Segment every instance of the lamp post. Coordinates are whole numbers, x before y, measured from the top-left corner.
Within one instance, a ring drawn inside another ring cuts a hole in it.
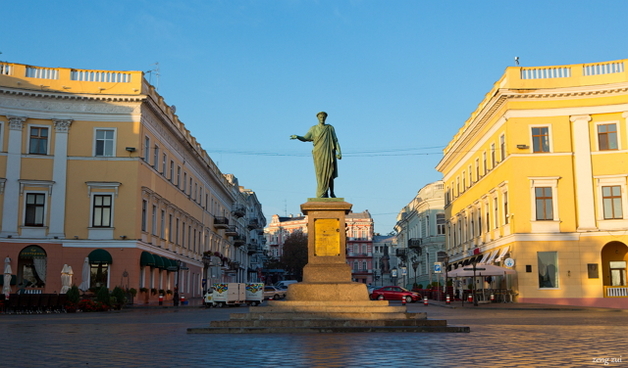
[[[412,264],[414,270],[414,274],[415,278],[413,288],[417,285],[417,271],[419,263],[419,262],[415,260]]]
[[[445,290],[445,295],[448,296],[448,288],[447,290],[448,284],[448,268],[449,256],[446,254],[443,259],[445,271],[445,286],[444,292]]]

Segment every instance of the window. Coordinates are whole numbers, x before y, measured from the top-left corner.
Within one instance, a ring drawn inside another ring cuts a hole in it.
[[[463,170],[462,175],[462,189],[463,193],[465,191],[467,187],[466,186],[466,174]]]
[[[558,277],[557,256],[557,252],[538,252],[538,261],[539,283],[539,288],[558,288]]]
[[[142,204],[141,224],[141,231],[146,231],[147,229],[147,201],[143,199]]]
[[[613,124],[601,124],[597,126],[598,134],[598,146],[600,151],[607,150],[618,150],[617,131],[616,124],[612,123]]]
[[[471,186],[473,185],[472,168],[470,164],[468,167],[468,176],[469,186]]]
[[[170,171],[169,178],[171,182],[173,181],[174,177],[174,162],[172,159],[170,162]]]
[[[168,239],[167,239],[169,242],[173,242],[172,236],[172,232],[173,218],[172,214],[169,214],[168,232]]]
[[[533,127],[532,130],[533,152],[536,153],[545,153],[550,152],[549,143],[549,127]]]
[[[150,150],[150,139],[149,137],[145,137],[144,146],[144,161],[150,164],[149,158]]]
[[[167,157],[166,153],[163,153],[162,156],[162,169],[161,174],[165,176],[167,171]]]
[[[97,129],[95,133],[96,140],[95,141],[95,156],[99,156],[112,157],[115,155],[114,150],[114,135],[115,131],[111,129]]]
[[[181,167],[179,166],[177,166],[177,170],[176,185],[178,188],[180,185],[181,171]]]
[[[21,284],[20,288],[28,289],[39,288],[44,288],[46,283],[47,255],[43,248],[36,245],[30,245],[25,248],[19,253],[18,260],[17,278]]]
[[[498,207],[498,199],[496,196],[493,201],[494,215],[494,223],[495,221],[494,228],[496,228],[496,230],[499,226]]]
[[[602,189],[603,209],[604,219],[623,219],[622,203],[621,188],[620,186],[603,186]]]
[[[508,203],[508,192],[503,192],[503,196],[504,214],[504,224],[508,224],[509,222]]]
[[[444,235],[445,233],[445,222],[446,224],[445,218],[445,214],[438,214],[436,215],[437,221],[436,219],[437,225],[437,234],[440,235]]]
[[[483,175],[486,175],[488,171],[487,156],[486,152],[483,152]]]
[[[184,172],[183,179],[182,191],[185,193],[186,186],[187,180],[187,173]]]
[[[158,170],[159,162],[159,146],[157,145],[155,145],[154,149],[153,166],[156,170]]]
[[[500,158],[500,162],[505,160],[506,156],[506,150],[505,139],[505,135],[501,135],[500,138],[500,153],[501,151]]]
[[[497,163],[496,158],[496,150],[494,142],[492,145],[491,143],[491,168],[493,168],[495,167]]]
[[[48,151],[48,127],[31,127],[30,130],[29,153],[34,154],[46,155]]]
[[[154,205],[152,207],[152,235],[157,235],[157,207],[158,206]]]
[[[31,226],[44,227],[45,202],[45,194],[41,193],[26,193],[26,200],[25,217],[24,226]]]
[[[160,237],[161,239],[165,239],[165,210],[161,210],[160,227]]]
[[[175,231],[175,235],[174,240],[173,242],[177,245],[179,245],[179,237],[180,219],[178,218],[176,218]]]
[[[92,227],[111,227],[112,203],[112,195],[94,195],[93,200]]]
[[[479,158],[477,158],[475,162],[476,180],[477,182],[480,178],[480,169]]]
[[[554,220],[553,212],[552,187],[536,187],[535,190],[536,216],[536,220]]]
[[[364,272],[368,271],[367,265],[367,261],[363,261],[362,264],[362,271],[366,271]]]

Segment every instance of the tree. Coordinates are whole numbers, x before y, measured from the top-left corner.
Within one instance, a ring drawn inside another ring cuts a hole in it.
[[[296,231],[289,235],[286,239],[283,246],[283,254],[281,258],[281,262],[288,274],[294,276],[297,280],[302,280],[303,270],[308,261],[308,239],[307,235],[300,231]]]

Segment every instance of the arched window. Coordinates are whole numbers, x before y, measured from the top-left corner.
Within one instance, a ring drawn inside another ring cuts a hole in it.
[[[46,283],[47,265],[47,254],[42,247],[35,245],[29,245],[20,252],[18,260],[18,269],[17,273],[19,289],[25,289],[44,288]]]

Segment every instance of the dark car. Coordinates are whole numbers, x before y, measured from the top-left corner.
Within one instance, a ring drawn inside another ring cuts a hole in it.
[[[406,300],[406,302],[416,302],[422,299],[420,294],[416,292],[410,291],[404,288],[397,286],[387,286],[374,290],[370,295],[371,300],[402,300],[402,298]]]

